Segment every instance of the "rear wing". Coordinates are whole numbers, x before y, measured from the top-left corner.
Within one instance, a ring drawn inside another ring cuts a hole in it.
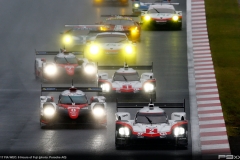
[[[62,92],[66,90],[68,90],[72,87],[45,87],[41,85],[41,94],[42,96],[42,92]],[[80,90],[84,92],[102,92],[102,88],[100,87],[76,87],[77,90]]]
[[[38,55],[56,55],[62,52],[56,51],[36,51],[35,49],[35,54]],[[77,51],[69,51],[64,53],[67,53],[65,54],[71,53],[75,55],[83,55],[83,52],[79,51],[81,52]]]
[[[151,3],[147,2],[149,3],[144,3],[139,1],[141,0],[135,0],[135,2],[138,2],[142,5],[148,6],[157,4],[166,5],[179,5],[179,3],[172,3],[171,0],[156,0],[155,2]]]
[[[83,30],[96,31],[94,30],[99,31],[97,30],[101,31],[101,27],[104,27],[104,25],[65,25],[65,27],[70,28],[73,30]]]
[[[149,102],[118,102],[118,100],[116,100],[116,110],[118,113],[118,108],[143,108],[144,106],[148,106],[149,104]],[[184,98],[183,102],[175,103],[166,103],[156,102],[155,101],[154,106],[156,106],[160,108],[182,108],[184,111],[185,113],[185,100]]]
[[[137,15],[101,15],[101,17],[119,17],[117,16],[122,17],[140,17]]]
[[[137,65],[129,66],[129,68],[132,68],[136,70],[151,70],[153,73],[153,63],[152,61],[151,65]],[[122,68],[125,66],[109,66],[105,65],[107,66],[98,66],[98,70],[116,70],[120,68]]]

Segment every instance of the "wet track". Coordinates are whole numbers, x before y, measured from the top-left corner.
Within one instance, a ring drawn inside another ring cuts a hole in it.
[[[115,102],[108,102],[108,124],[107,129],[104,129],[88,125],[64,125],[42,130],[39,126],[39,108],[40,82],[35,80],[33,69],[35,56],[34,49],[41,50],[58,50],[60,46],[60,34],[64,29],[64,24],[92,24],[100,20],[100,14],[131,14],[131,7],[115,6],[107,5],[99,7],[94,7],[90,0],[43,0],[39,1],[25,0],[16,1],[2,0],[0,2],[1,9],[0,12],[0,49],[1,47],[0,79],[0,155],[38,155],[47,156],[52,155],[65,156],[69,159],[75,157],[80,157],[96,159],[104,159],[107,157],[134,159],[160,157],[162,156],[174,159],[191,159],[191,134],[189,134],[189,144],[188,149],[182,150],[166,147],[155,148],[151,147],[140,147],[130,148],[126,150],[115,150],[114,138],[115,130]],[[142,41],[137,44],[138,48],[138,55],[137,64],[150,64],[153,60],[154,66],[154,73],[157,80],[157,101],[162,102],[182,102],[184,98],[186,99],[187,115],[189,120],[188,79],[187,66],[186,19],[186,5],[184,0],[177,0],[182,4],[175,9],[183,11],[183,27],[182,31],[142,31]],[[94,84],[80,84],[83,86],[89,86]],[[131,109],[131,115],[135,114]]]

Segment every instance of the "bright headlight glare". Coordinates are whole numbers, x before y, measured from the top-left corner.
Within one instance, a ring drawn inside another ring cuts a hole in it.
[[[99,47],[96,45],[94,44],[90,46],[90,53],[93,54],[97,54],[99,51]]]
[[[64,43],[67,44],[71,43],[72,41],[72,39],[70,35],[65,35],[63,41],[64,39]]]
[[[90,74],[92,74],[96,72],[96,69],[94,65],[89,64],[87,65],[86,65],[84,69],[85,73]]]
[[[110,85],[107,83],[105,83],[101,85],[102,90],[105,92],[109,92],[110,90]]]
[[[54,64],[51,64],[47,65],[44,69],[44,73],[46,73],[48,75],[55,75],[57,71],[57,69],[55,65]]]
[[[129,128],[125,127],[121,127],[120,129],[119,127],[119,134],[122,136],[129,136],[130,135],[130,131]]]
[[[175,15],[171,18],[175,21],[176,21],[180,18],[176,15]]]
[[[103,116],[104,114],[105,116],[105,110],[101,107],[95,107],[93,110],[93,112],[94,116],[99,117]]]
[[[181,127],[176,127],[174,130],[174,135],[176,136],[183,135],[185,133],[185,129]]]
[[[127,45],[125,48],[126,53],[129,54],[133,53],[133,47],[131,45]]]
[[[44,107],[43,111],[44,115],[50,117],[54,115],[55,111],[55,109],[51,106],[47,107]]]
[[[152,92],[154,89],[154,85],[150,83],[146,83],[145,85],[144,83],[144,91],[147,92]]]
[[[145,17],[144,15],[144,20],[147,21],[148,21],[152,18],[150,16],[146,15]]]
[[[138,2],[137,4],[136,2],[134,5],[135,8],[138,8],[139,6]]]

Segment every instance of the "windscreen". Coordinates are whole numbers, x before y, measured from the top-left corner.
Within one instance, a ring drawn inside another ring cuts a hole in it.
[[[151,9],[147,12],[152,13],[168,13],[173,14],[176,12],[172,9],[162,8],[154,8],[152,9]]]
[[[108,34],[106,35],[98,35],[95,40],[95,42],[100,43],[118,43],[125,42],[127,41],[127,37],[124,35]]]
[[[63,94],[60,98],[60,103],[63,104],[73,104],[71,103],[80,104],[84,104],[88,103],[87,97],[85,95],[81,96],[63,96]]]
[[[70,57],[66,58],[68,57],[63,58],[65,57],[55,57],[55,62],[58,64],[77,64],[78,63],[76,58],[74,57],[68,58]]]
[[[121,73],[115,72],[113,79],[115,81],[139,81],[139,76],[137,72],[131,73]]]
[[[133,21],[132,20],[120,19],[113,19],[109,20],[106,20],[104,23],[104,24],[109,25],[120,25],[127,26],[131,26],[135,25]]]
[[[138,113],[136,117],[136,123],[152,124],[161,123],[166,123],[167,121],[167,117],[165,113]]]

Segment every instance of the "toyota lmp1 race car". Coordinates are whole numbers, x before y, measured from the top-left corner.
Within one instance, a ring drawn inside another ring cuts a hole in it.
[[[95,87],[79,87],[77,88],[73,86],[69,88],[70,87],[41,87],[40,106],[40,124],[41,128],[54,125],[54,124],[77,123],[90,123],[97,124],[102,126],[106,126],[107,124],[106,106],[105,97],[101,96],[93,96],[90,100],[90,104],[85,93],[83,92],[101,92],[101,88]],[[42,96],[42,92],[61,92],[57,103],[54,102],[54,98],[51,96]]]
[[[134,66],[128,67],[128,66],[125,62],[124,67],[118,66],[98,66],[99,70],[112,70],[117,69],[114,74],[112,78],[108,78],[108,73],[98,73],[98,86],[102,88],[102,92],[99,94],[102,94],[106,96],[115,98],[117,95],[118,99],[121,95],[123,96],[127,96],[128,98],[137,96],[149,99],[150,97],[155,100],[156,98],[156,79],[154,78],[153,69],[153,63],[152,65],[144,66],[145,65],[138,66]],[[142,73],[140,78],[138,72],[134,69],[141,70],[151,70],[151,72]]]
[[[182,11],[176,11],[173,5],[173,3],[156,3],[149,5],[149,6],[147,11],[142,11],[141,14],[141,22],[143,25],[142,27],[145,29],[160,28],[165,27],[168,29],[172,29],[181,30],[182,28]],[[177,5],[179,3],[174,3],[174,5]]]
[[[60,52],[54,51],[36,51],[36,55],[41,55],[45,56],[50,55],[54,55],[54,59],[53,62],[49,62],[44,58],[36,58],[35,60],[35,64],[34,68],[35,72],[35,76],[38,80],[39,77],[43,82],[55,81],[65,79],[75,79],[96,80],[97,74],[97,65],[93,62],[88,61],[88,59],[84,58],[77,58],[76,55],[80,55],[83,53],[77,52],[66,52],[66,50],[62,50],[61,48]]]
[[[118,31],[110,32],[105,32],[103,27],[105,27],[102,25],[65,25],[65,27],[71,28],[71,29],[64,33],[63,41],[66,43],[72,43],[80,45],[80,44],[85,45],[84,53],[84,57],[92,60],[92,61],[105,64],[109,62],[114,64],[119,62],[126,61],[126,60],[130,63],[136,63],[136,44],[129,40],[126,34],[124,33],[119,33]],[[80,35],[75,32],[80,31],[88,30],[90,33],[86,36]]]
[[[116,118],[115,143],[116,149],[120,149],[132,145],[141,145],[162,146],[171,145],[175,146],[179,148],[186,148],[188,144],[188,121],[186,120],[185,105],[185,99],[183,103],[155,103],[153,104],[150,100],[150,103],[133,103],[117,102],[117,112],[119,108],[142,108],[138,110],[133,120],[130,119],[130,113],[126,112],[118,112],[115,114]],[[184,112],[173,112],[171,115],[171,119],[169,119],[166,113],[162,108],[180,108],[184,109]]]
[[[106,32],[113,31],[114,31],[126,33],[126,34],[131,41],[135,42],[140,41],[141,37],[141,24],[140,26],[139,22],[136,21],[132,18],[137,17],[137,18],[140,16],[134,15],[101,15],[101,17],[109,17],[105,19],[105,20],[95,24],[103,25],[102,27],[102,31],[108,31]]]

